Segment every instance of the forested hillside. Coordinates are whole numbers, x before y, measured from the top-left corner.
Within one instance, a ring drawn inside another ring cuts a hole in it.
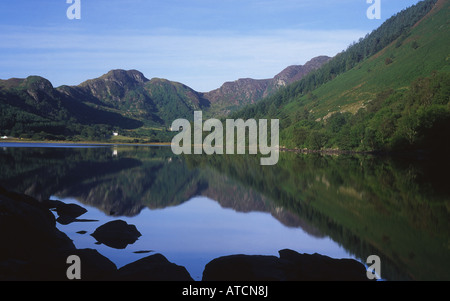
[[[331,149],[369,151],[378,150],[383,151],[430,148],[437,149],[448,149],[449,145],[446,132],[450,129],[450,109],[449,105],[450,89],[450,54],[448,14],[450,10],[448,1],[426,0],[401,12],[387,20],[382,26],[332,59],[320,69],[253,106],[248,106],[230,117],[233,118],[280,118],[281,134],[281,145],[289,148],[312,149]]]

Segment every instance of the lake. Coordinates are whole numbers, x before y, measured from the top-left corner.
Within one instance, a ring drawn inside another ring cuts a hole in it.
[[[204,265],[216,257],[237,254],[262,255],[278,255],[278,250],[291,249],[300,253],[317,253],[334,258],[352,258],[364,263],[370,255],[378,255],[381,261],[381,275],[384,280],[450,280],[450,186],[448,182],[448,161],[432,159],[426,156],[404,156],[397,158],[366,155],[323,155],[282,152],[276,166],[261,166],[257,156],[233,155],[211,156],[203,155],[175,156],[167,146],[40,144],[22,144],[0,143],[0,185],[7,189],[30,195],[40,200],[54,199],[81,205],[89,211],[79,218],[88,220],[56,225],[73,240],[77,248],[94,248],[120,267],[152,254],[161,253],[171,262],[184,266],[195,280],[201,280]],[[134,225],[143,236],[122,250],[97,243],[91,235],[97,227],[118,218]]]

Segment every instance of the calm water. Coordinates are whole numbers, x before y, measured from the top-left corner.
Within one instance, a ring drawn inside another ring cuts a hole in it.
[[[71,223],[57,226],[70,237],[78,248],[95,248],[119,267],[154,253],[161,253],[174,263],[185,266],[195,280],[200,280],[205,264],[217,257],[234,254],[277,255],[279,250],[287,248],[303,253],[318,253],[335,258],[352,258],[364,262],[369,255],[378,255],[381,260],[381,276],[387,280],[450,280],[450,229],[449,225],[450,197],[447,172],[448,163],[422,158],[395,159],[366,156],[323,156],[282,153],[277,166],[260,166],[259,159],[253,156],[174,156],[169,147],[141,146],[23,145],[2,143],[0,147],[0,184],[8,189],[31,195],[39,199],[58,199],[68,203],[76,203],[89,210],[79,218],[96,221]],[[90,235],[98,226],[115,219],[121,219],[136,226],[142,235],[139,240],[123,249],[115,249],[99,243]]]

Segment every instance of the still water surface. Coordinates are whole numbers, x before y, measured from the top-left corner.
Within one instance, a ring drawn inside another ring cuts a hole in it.
[[[442,162],[434,162],[425,157],[419,158],[397,159],[366,156],[325,156],[282,153],[276,166],[260,166],[258,158],[249,156],[200,156],[180,157],[172,155],[170,147],[28,144],[0,144],[0,184],[6,188],[31,195],[41,200],[56,199],[81,205],[89,211],[79,218],[91,221],[58,224],[58,228],[67,234],[78,248],[95,248],[119,267],[151,254],[161,253],[172,262],[186,267],[194,280],[200,280],[205,265],[214,258],[231,254],[278,255],[279,250],[287,248],[302,253],[317,253],[335,258],[352,258],[364,263],[368,256],[374,254],[381,258],[383,280],[449,280],[450,254],[449,223],[450,193]],[[142,236],[124,249],[116,249],[97,243],[91,235],[97,227],[118,218],[136,226]]]

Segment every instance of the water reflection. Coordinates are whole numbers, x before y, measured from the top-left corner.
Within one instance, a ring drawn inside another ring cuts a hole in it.
[[[174,157],[168,147],[102,147],[97,148],[7,148],[0,153],[1,185],[9,189],[29,194],[41,200],[46,200],[53,196],[78,202],[103,214],[103,221],[121,217],[132,224],[147,225],[138,229],[144,234],[132,247],[133,251],[163,250],[163,254],[181,261],[176,263],[195,269],[193,262],[201,262],[230,252],[259,254],[258,250],[271,253],[259,244],[266,239],[265,246],[273,244],[274,252],[288,247],[310,253],[320,252],[328,247],[317,242],[331,239],[336,242],[335,251],[341,246],[346,249],[335,256],[349,256],[342,253],[348,252],[362,261],[374,253],[382,259],[383,277],[389,280],[406,279],[449,279],[450,255],[449,199],[450,193],[442,167],[444,163],[427,160],[394,159],[365,156],[323,156],[282,153],[277,166],[260,166],[258,158],[249,156],[202,156]],[[83,223],[72,227],[73,235],[82,228],[88,231],[95,230],[98,224]],[[177,233],[184,228],[190,235],[178,233],[178,237],[190,239],[191,244],[174,239],[170,229]],[[274,217],[282,227],[283,232],[268,234],[275,226],[270,222]],[[220,232],[215,226],[226,221],[235,228]],[[288,235],[289,229],[303,229],[280,241],[275,241],[279,236]],[[256,215],[243,214],[241,221],[234,215],[229,216],[225,213],[251,213]],[[287,241],[299,242],[292,246],[280,246]],[[99,215],[88,215],[83,218],[97,220]],[[308,234],[301,239],[295,236],[299,233]],[[262,213],[260,221],[251,220]],[[203,248],[202,253],[190,247]],[[175,227],[175,221],[185,224]],[[235,239],[239,233],[244,239]],[[89,208],[88,214],[93,214],[94,210]],[[115,253],[110,256],[125,256]],[[110,253],[116,251],[103,249]]]

